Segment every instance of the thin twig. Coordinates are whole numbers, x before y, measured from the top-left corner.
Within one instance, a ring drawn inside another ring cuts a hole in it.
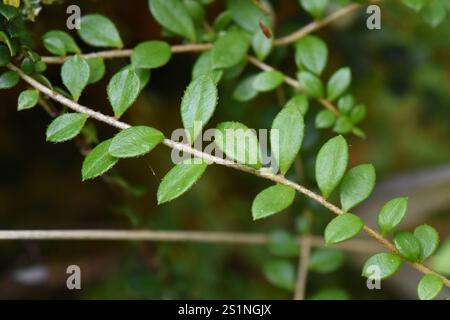
[[[266,170],[259,170],[208,154],[181,143],[165,138],[163,144],[173,149],[187,153],[203,160],[209,163],[214,163],[252,174],[259,177],[290,187],[320,204],[337,215],[341,215],[345,213],[344,211],[328,201],[323,197],[300,185],[287,179],[281,175],[275,174]],[[132,127],[128,124],[120,121],[110,116],[108,116],[81,105],[48,88],[31,77],[27,75],[19,68],[9,63],[7,66],[10,70],[16,71],[23,80],[36,89],[56,101],[77,112],[85,114],[99,121],[103,122],[119,129],[126,129]],[[389,240],[368,226],[364,226],[364,231],[370,236],[379,242],[390,251],[396,254],[400,254],[395,247]],[[441,278],[446,286],[450,287],[450,280],[444,276],[433,271],[421,263],[410,263],[415,269],[425,274],[433,274]]]
[[[294,300],[304,300],[305,296],[308,273],[309,264],[311,247],[312,246],[311,241],[311,236],[304,236],[300,244],[300,252],[299,256],[298,269],[295,289]]]

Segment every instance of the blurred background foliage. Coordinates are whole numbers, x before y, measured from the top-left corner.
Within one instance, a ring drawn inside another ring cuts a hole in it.
[[[258,222],[252,222],[250,210],[252,198],[269,183],[261,179],[213,165],[197,185],[180,199],[159,207],[156,203],[156,189],[162,177],[172,166],[169,149],[161,147],[144,158],[122,161],[112,176],[115,185],[125,185],[128,192],[99,180],[82,183],[80,173],[82,157],[74,143],[55,145],[45,143],[45,129],[51,119],[41,110],[23,113],[16,113],[16,100],[22,86],[1,93],[2,99],[0,110],[0,229],[117,229],[196,230],[254,232],[288,231],[293,234],[307,231],[320,234],[332,215],[307,199],[298,196],[294,206],[282,213]],[[353,72],[352,91],[356,99],[368,105],[368,116],[360,126],[367,132],[367,140],[349,136],[351,148],[351,164],[371,162],[376,166],[379,181],[401,174],[448,165],[450,160],[450,50],[450,22],[447,18],[438,28],[429,27],[418,14],[396,1],[382,1],[382,29],[370,31],[365,26],[365,10],[358,10],[316,33],[327,42],[331,59],[325,72],[325,79],[340,66],[349,65]],[[291,299],[292,292],[274,286],[265,279],[263,265],[273,257],[266,246],[240,246],[219,244],[91,242],[16,242],[0,242],[0,298],[96,298]],[[190,80],[192,67],[198,54],[174,55],[168,66],[152,71],[150,82],[134,106],[124,117],[125,122],[157,127],[169,136],[173,129],[181,127],[179,107],[183,92]],[[336,266],[325,272],[310,271],[307,292],[307,298],[380,299],[406,297],[387,283],[382,291],[368,291],[360,274],[361,265],[342,258],[342,253]],[[149,13],[147,1],[110,1],[78,1],[83,13],[101,13],[116,23],[127,48],[145,40],[161,38],[161,30]],[[238,80],[232,79],[221,83],[219,107],[209,126],[213,127],[219,121],[238,120],[254,128],[268,128],[284,99],[292,94],[289,90],[263,94],[250,103],[239,103],[231,97]],[[334,134],[328,130],[315,130],[314,119],[321,106],[311,102],[304,145],[301,154],[300,181],[292,170],[288,177],[314,188],[312,169],[319,146]],[[58,2],[45,7],[29,28],[40,53],[46,53],[39,38],[50,29],[65,29],[67,3]],[[277,34],[287,34],[312,20],[300,7],[297,1],[279,1],[271,1],[277,14]],[[111,113],[106,97],[107,78],[87,88],[81,102],[105,113]],[[443,239],[450,237],[450,207],[443,207],[439,211],[413,218],[419,222],[423,220],[437,228]],[[296,70],[291,46],[275,49],[267,62],[294,77]],[[77,263],[82,269],[82,290],[70,292],[65,287],[65,267]],[[224,8],[224,2],[218,0],[207,6],[207,19],[210,23]],[[449,274],[450,249],[448,243],[439,264]],[[115,132],[101,124],[96,124],[100,141],[109,137]],[[60,83],[58,66],[49,66],[46,73],[53,83]],[[117,60],[106,63],[108,77],[127,62]],[[20,276],[22,271],[37,275],[33,283],[26,283]],[[249,66],[246,72],[256,71]]]

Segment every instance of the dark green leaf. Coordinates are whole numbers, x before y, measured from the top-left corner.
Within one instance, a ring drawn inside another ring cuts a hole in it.
[[[329,0],[300,0],[300,3],[303,8],[316,19],[318,19],[322,18],[325,14],[327,7],[329,3]]]
[[[120,132],[113,138],[108,151],[113,157],[122,158],[127,158],[141,156],[148,153],[164,140],[164,135],[159,131],[153,128],[145,126],[134,126],[136,127],[131,127]]]
[[[241,81],[235,89],[233,93],[233,98],[237,100],[237,101],[244,102],[252,100],[252,99],[258,95],[258,91],[255,88],[253,84],[257,76],[255,75],[251,75]]]
[[[284,210],[291,205],[294,200],[295,196],[295,190],[289,187],[282,185],[276,185],[268,188],[260,192],[256,197],[253,202],[252,207],[252,211],[253,219],[256,220],[264,218]]]
[[[6,46],[2,45],[0,45],[0,66],[5,66],[10,62],[11,58],[11,54],[9,50]]]
[[[66,113],[55,118],[48,127],[46,133],[47,141],[53,142],[57,143],[66,141],[71,139],[78,135],[82,129],[88,118],[88,116],[84,114],[76,113]]]
[[[228,10],[219,14],[214,21],[213,26],[214,31],[217,32],[224,30],[231,23],[232,17],[231,11],[228,11]]]
[[[384,235],[394,230],[401,222],[405,216],[408,204],[408,198],[404,197],[399,197],[401,198],[396,198],[389,201],[382,207],[378,216],[378,224],[382,233]]]
[[[218,83],[222,77],[223,73],[223,70],[217,69],[213,69],[211,55],[212,57],[211,51],[204,51],[199,57],[195,63],[192,72],[192,79],[196,79],[198,77],[202,75],[210,75],[213,79],[215,83]]]
[[[366,109],[365,105],[361,104],[357,104],[353,109],[350,114],[350,119],[353,124],[357,124],[358,123],[364,119],[366,115]]]
[[[264,273],[267,280],[272,284],[283,289],[291,291],[294,289],[295,275],[295,267],[291,262],[283,260],[272,260],[265,263],[264,266]]]
[[[341,187],[340,198],[343,211],[347,211],[360,203],[369,197],[374,188],[375,184],[376,177],[375,170],[372,164],[364,164],[355,167],[348,171],[348,172],[344,177],[342,181]]]
[[[270,137],[272,153],[279,165],[281,174],[285,175],[291,166],[300,150],[303,141],[304,131],[304,122],[303,117],[299,111],[294,105],[289,107],[284,107],[278,114],[274,120],[272,126],[270,133]]]
[[[334,249],[326,248],[322,248],[314,251],[310,257],[309,266],[309,270],[319,273],[330,273],[335,271],[343,265],[344,259],[344,255],[341,251]]]
[[[333,219],[327,226],[324,235],[326,244],[333,244],[341,242],[349,239],[354,237],[360,233],[364,226],[363,221],[357,216],[353,214],[349,213],[345,213]]]
[[[181,115],[184,127],[188,134],[189,141],[193,143],[205,125],[213,115],[217,104],[218,94],[216,86],[212,78],[208,75],[202,75],[192,81],[187,88],[183,97],[181,105]]]
[[[413,9],[418,12],[419,11],[422,9],[425,4],[426,3],[429,1],[425,0],[401,0],[405,5]]]
[[[203,174],[207,167],[207,164],[197,159],[193,159],[178,164],[167,173],[159,186],[157,194],[158,204],[161,204],[172,200],[179,197],[195,184]]]
[[[294,257],[298,256],[299,252],[299,246],[296,238],[287,232],[282,230],[278,230],[270,233],[268,240],[268,249],[271,254],[276,255],[282,257]]]
[[[257,32],[260,29],[259,24],[261,20],[265,25],[269,25],[268,20],[264,13],[256,6],[251,1],[233,0],[226,0],[227,8],[231,13],[233,20],[240,26],[247,31],[253,34]],[[268,5],[266,1],[263,1],[264,5]]]
[[[113,167],[118,161],[118,159],[110,155],[108,151],[111,143],[112,139],[109,139],[99,144],[93,149],[88,154],[83,162],[82,169],[82,177],[83,181],[97,177],[103,174]]]
[[[110,47],[119,48],[124,47],[119,33],[116,27],[113,22],[106,17],[98,14],[90,14],[82,17],[80,22],[81,26],[78,33],[82,40],[88,44],[95,47]]]
[[[401,264],[401,258],[395,254],[389,253],[379,253],[370,257],[366,262],[364,266],[362,275],[367,278],[377,276],[379,276],[379,279],[382,280],[387,278],[393,275],[399,268]],[[378,271],[374,272],[374,269]]]
[[[12,88],[18,83],[20,78],[17,72],[13,71],[6,71],[0,75],[0,89],[8,89]]]
[[[394,236],[393,240],[396,247],[402,256],[406,259],[412,262],[416,262],[420,259],[421,255],[421,245],[419,240],[412,233],[408,232],[399,232]]]
[[[105,64],[103,58],[98,57],[96,58],[92,58],[87,60],[89,67],[90,72],[89,73],[89,77],[88,84],[91,84],[100,81],[103,77],[105,73]]]
[[[447,15],[447,11],[444,2],[440,0],[435,0],[431,1],[427,1],[427,2],[423,8],[422,13],[422,15],[425,21],[433,27],[437,26],[445,20]]]
[[[63,31],[57,30],[51,30],[53,31],[46,32],[43,36],[43,43],[47,50],[53,54],[63,56],[67,53],[79,53],[81,52],[78,46],[72,37],[67,33]]]
[[[131,61],[134,68],[141,68],[148,69],[157,68],[162,66],[166,64],[170,59],[172,54],[170,45],[165,42],[159,41],[147,41],[142,43],[135,47],[132,53],[131,57]]]
[[[188,39],[193,43],[196,39],[196,35],[193,21],[188,11],[183,3],[179,0],[149,0],[149,7],[151,12],[153,16],[162,26],[175,34],[182,36]]]
[[[0,14],[5,18],[8,20],[9,20],[15,17],[19,14],[19,10],[16,7],[9,5],[1,3],[0,4]]]
[[[319,152],[316,160],[315,171],[317,183],[325,198],[327,198],[338,185],[344,175],[348,161],[348,148],[346,140],[342,136],[338,136],[331,139],[323,145]]]

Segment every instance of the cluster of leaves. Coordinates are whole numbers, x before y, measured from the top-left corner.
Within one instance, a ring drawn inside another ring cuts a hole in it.
[[[215,112],[218,102],[218,86],[220,81],[240,77],[247,65],[247,55],[251,48],[260,61],[266,59],[272,51],[272,10],[268,2],[260,0],[260,8],[251,1],[227,0],[227,9],[216,18],[211,30],[202,26],[205,14],[204,6],[212,1],[176,0],[150,0],[149,10],[168,36],[180,36],[189,42],[206,41],[214,43],[212,49],[201,54],[193,67],[192,79],[183,96],[180,107],[181,119],[190,144],[196,140]],[[364,132],[356,125],[362,121],[366,113],[365,106],[356,102],[348,92],[351,82],[351,71],[347,66],[334,72],[325,86],[320,78],[327,64],[328,52],[326,44],[319,37],[307,36],[295,43],[295,60],[298,70],[297,78],[307,94],[294,94],[273,120],[270,133],[271,148],[280,152],[275,154],[280,176],[287,174],[301,150],[305,128],[304,118],[309,108],[308,97],[329,102],[337,101],[339,114],[327,109],[318,113],[315,123],[317,128],[332,128],[338,134],[352,133],[364,137]],[[60,73],[65,88],[53,86],[43,74],[45,66],[38,54],[33,51],[23,24],[23,18],[15,8],[1,4],[2,24],[0,54],[0,65],[5,66],[15,57],[23,71],[53,90],[75,101],[80,99],[85,88],[103,78],[105,74],[105,63],[101,57],[84,59],[74,38],[62,30],[51,30],[42,37],[45,48],[54,55],[66,57]],[[375,170],[372,164],[358,165],[347,171],[349,154],[347,142],[341,134],[327,141],[319,150],[315,163],[315,178],[324,199],[328,199],[335,190],[339,189],[341,213],[325,227],[324,236],[327,244],[334,244],[356,237],[364,228],[363,220],[349,211],[370,196],[375,184]],[[120,118],[133,104],[149,81],[151,69],[162,67],[171,60],[172,50],[167,42],[151,40],[139,44],[133,49],[129,64],[119,70],[110,78],[106,91],[115,117]],[[98,144],[86,157],[82,166],[82,180],[95,178],[107,172],[121,159],[144,156],[165,140],[163,133],[149,126],[133,126]],[[399,253],[380,253],[368,258],[362,275],[369,277],[369,266],[379,266],[382,280],[396,273],[403,259],[412,262],[422,262],[434,253],[440,239],[436,231],[428,225],[421,225],[413,233],[397,232],[392,239]],[[226,121],[216,125],[215,144],[226,156],[238,163],[260,169],[262,165],[259,143],[255,134],[251,133],[242,141],[236,133],[250,130],[246,125],[235,121]],[[157,198],[159,204],[173,200],[182,195],[201,178],[208,166],[204,160],[194,159],[176,164],[164,177],[158,189]],[[89,14],[82,17],[78,36],[84,43],[97,48],[123,48],[123,43],[120,34],[113,22],[100,14]],[[285,185],[277,184],[262,190],[254,199],[251,210],[254,220],[266,218],[291,206],[295,199],[295,190]],[[261,93],[274,90],[283,84],[285,77],[281,72],[271,70],[249,75],[239,82],[233,95],[236,100],[249,101]],[[71,140],[81,133],[89,118],[86,114],[66,112],[58,117],[47,127],[47,141],[58,143]],[[378,222],[381,232],[386,235],[396,230],[406,213],[407,198],[397,198],[386,203],[380,211]],[[295,269],[291,261],[275,260],[264,265],[264,272],[271,283],[289,290],[293,289]],[[309,266],[313,272],[330,272],[342,265],[343,255],[338,251],[327,248],[314,251]],[[279,231],[270,239],[269,250],[274,254],[288,258],[298,255],[297,242],[288,234]],[[421,299],[433,299],[443,287],[442,279],[434,275],[426,275],[419,283],[418,292]],[[22,91],[18,100],[18,110],[29,109],[38,104],[40,97],[36,89]],[[323,16],[329,1],[299,1],[303,7],[317,19]],[[12,88],[20,78],[15,71],[7,71],[0,76],[0,88]]]

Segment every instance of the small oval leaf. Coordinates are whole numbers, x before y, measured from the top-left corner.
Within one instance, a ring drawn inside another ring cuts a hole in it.
[[[353,214],[349,213],[345,213],[333,219],[327,226],[324,235],[326,244],[333,244],[341,242],[349,239],[354,237],[360,233],[364,226],[363,221],[357,216]]]
[[[110,139],[100,143],[93,149],[88,154],[83,162],[82,169],[82,177],[83,181],[95,178],[103,174],[109,170],[117,163],[119,159],[112,156],[108,152],[112,139]]]
[[[272,284],[283,289],[291,291],[294,289],[295,277],[295,268],[293,264],[289,261],[283,260],[270,260],[264,264],[264,274],[267,280]]]
[[[393,240],[396,247],[402,256],[406,259],[412,262],[416,262],[420,259],[421,255],[421,245],[418,239],[412,233],[408,232],[399,232],[394,236]]]
[[[423,276],[418,285],[417,291],[419,296],[420,300],[432,300],[436,298],[442,290],[443,288],[443,283],[442,279],[435,275],[431,274],[426,274],[428,275]]]
[[[55,118],[48,127],[46,133],[47,141],[53,142],[57,143],[66,141],[71,139],[78,135],[82,129],[88,117],[87,115],[79,113],[66,113]]]
[[[328,50],[326,45],[324,41],[319,38],[315,36],[307,36],[301,38],[296,44],[296,50],[295,57],[298,68],[301,69],[305,68],[310,71],[319,76],[323,71],[326,65],[328,57]]]
[[[252,215],[254,220],[262,219],[279,212],[285,209],[291,205],[294,200],[295,196],[295,190],[289,187],[282,185],[276,185],[268,188],[260,192],[256,197],[253,202],[252,207]]]
[[[390,232],[394,230],[401,222],[405,216],[408,204],[408,198],[404,197],[395,198],[387,202],[382,208],[378,216],[378,224],[383,235],[385,235]]]
[[[164,139],[164,135],[159,131],[153,128],[145,126],[136,126],[124,130],[120,132],[113,138],[108,151],[113,157],[122,158],[137,157],[145,154],[149,152],[159,144]]]
[[[344,211],[347,211],[360,203],[369,197],[375,185],[376,176],[375,172],[375,168],[370,164],[364,164],[355,167],[348,171],[348,172],[344,177],[342,181],[340,195],[341,204]]]
[[[125,68],[113,76],[110,81],[107,88],[108,97],[114,111],[114,115],[119,118],[133,103],[137,98],[139,94],[140,90],[140,80],[136,72],[131,68]]]
[[[439,235],[437,231],[432,227],[426,224],[424,224],[419,226],[414,230],[414,234],[421,244],[422,251],[421,254],[421,261],[423,261],[429,257],[434,254],[434,253],[438,247],[439,243]]]
[[[381,280],[385,279],[393,275],[399,268],[401,264],[401,258],[397,255],[390,253],[379,253],[370,257],[366,262],[364,266],[362,275],[367,278],[376,277]]]
[[[213,68],[216,69],[229,68],[238,64],[244,59],[249,48],[250,44],[249,38],[247,34],[241,31],[229,31],[223,36],[218,39],[214,44],[212,51],[212,60]]]
[[[116,27],[113,22],[106,17],[102,15],[96,14],[90,14],[82,17],[80,21],[80,29],[78,29],[78,33],[82,40],[88,44],[95,47],[110,47],[119,48],[124,47],[119,33]]]
[[[19,96],[18,101],[18,111],[32,108],[38,103],[39,99],[39,93],[37,90],[31,89],[33,90],[26,90],[22,92]]]
[[[331,77],[328,82],[327,87],[327,98],[329,101],[333,101],[345,92],[349,88],[351,81],[351,70],[347,66],[336,71]]]
[[[172,54],[170,45],[165,42],[159,41],[147,41],[140,44],[133,49],[131,57],[131,61],[134,68],[141,68],[148,69],[157,68],[162,66],[166,64],[170,59]]]
[[[90,74],[90,69],[89,65],[86,60],[81,57],[77,55],[67,59],[64,63],[61,70],[61,76],[64,84],[67,88],[76,102],[79,98],[82,92],[87,85],[89,80]]]
[[[254,89],[260,92],[265,92],[273,90],[280,86],[283,82],[284,80],[284,76],[281,72],[277,71],[265,71],[260,73],[256,76],[256,77],[253,83],[253,85]]]

